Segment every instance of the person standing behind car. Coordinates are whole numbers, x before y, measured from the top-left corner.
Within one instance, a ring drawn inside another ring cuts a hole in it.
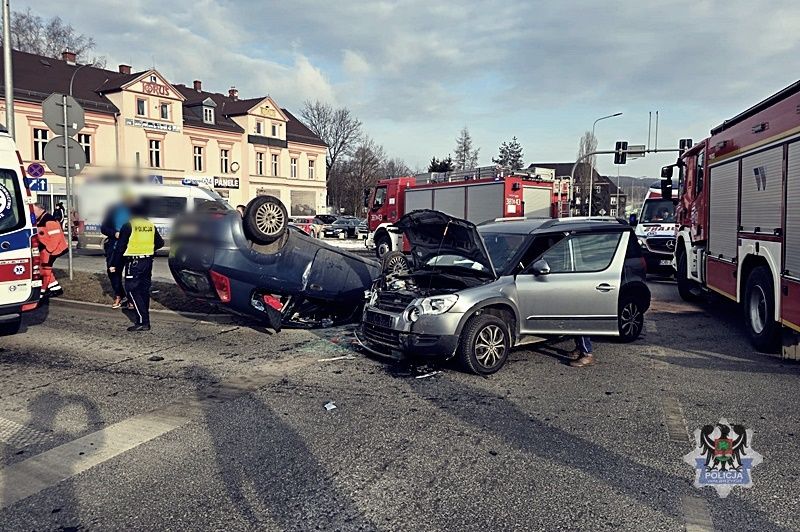
[[[42,280],[42,297],[56,297],[63,294],[63,290],[53,272],[53,265],[56,258],[67,251],[67,242],[60,223],[47,211],[43,205],[36,203],[33,207],[38,233]]]
[[[131,208],[131,219],[121,227],[118,240],[113,253],[112,264],[109,268],[109,272],[113,273],[124,267],[125,290],[137,313],[137,322],[126,329],[131,332],[150,331],[149,308],[153,260],[154,252],[164,246],[164,242],[155,225],[146,218],[145,212],[140,204]]]
[[[114,301],[111,308],[121,308],[126,295],[124,290],[122,276],[122,269],[116,269],[112,272],[111,267],[114,253],[120,234],[121,229],[130,219],[130,215],[129,200],[126,200],[112,207],[107,211],[100,228],[101,232],[106,238],[104,245],[104,251],[106,259],[107,272],[114,296]]]

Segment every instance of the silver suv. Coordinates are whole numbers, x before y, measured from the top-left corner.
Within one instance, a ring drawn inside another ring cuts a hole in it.
[[[511,348],[524,342],[528,336],[590,335],[619,337],[623,341],[634,341],[643,329],[644,314],[650,305],[650,291],[645,283],[646,265],[632,228],[623,222],[607,218],[534,219],[492,222],[479,226],[429,209],[407,213],[395,224],[411,244],[410,268],[388,273],[374,283],[364,310],[359,337],[367,349],[392,356],[458,358],[466,370],[480,374],[491,374],[503,367]],[[385,260],[401,259],[399,255]]]

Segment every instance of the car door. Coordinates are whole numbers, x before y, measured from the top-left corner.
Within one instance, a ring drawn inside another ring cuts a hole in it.
[[[534,275],[532,266],[517,276],[516,283],[518,302],[522,315],[522,332],[529,334],[550,335],[573,334],[596,335],[617,335],[618,298],[621,285],[627,243],[629,237],[628,233],[619,231],[572,233],[559,241],[540,256],[550,267],[549,273]]]

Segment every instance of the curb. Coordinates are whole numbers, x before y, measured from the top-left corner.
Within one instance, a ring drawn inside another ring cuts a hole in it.
[[[182,321],[200,321],[212,323],[234,323],[235,316],[228,314],[211,314],[191,312],[179,312],[171,310],[155,309],[151,309],[149,313],[153,314],[172,317]],[[49,304],[55,304],[59,306],[77,308],[86,307],[94,309],[115,310],[118,309],[111,309],[109,305],[62,298],[50,299]]]

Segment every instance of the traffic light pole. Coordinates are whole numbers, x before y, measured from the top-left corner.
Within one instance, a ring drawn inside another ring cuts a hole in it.
[[[647,149],[643,150],[639,149],[629,149],[623,150],[601,150],[588,153],[578,158],[573,165],[570,176],[570,188],[574,187],[574,176],[577,166],[583,161],[588,158],[596,155],[619,154],[663,153],[671,152],[674,153],[681,153],[686,150],[680,149]],[[589,201],[588,216],[592,216],[592,205],[591,201],[593,188],[593,171],[589,177]]]
[[[68,109],[67,96],[63,95],[62,99],[63,113],[63,131],[64,145],[65,167],[65,174],[67,209],[66,215],[67,225],[68,253],[68,271],[70,280],[73,280],[73,264],[72,235],[73,231],[72,224],[72,188],[70,180],[69,144],[68,117]]]

